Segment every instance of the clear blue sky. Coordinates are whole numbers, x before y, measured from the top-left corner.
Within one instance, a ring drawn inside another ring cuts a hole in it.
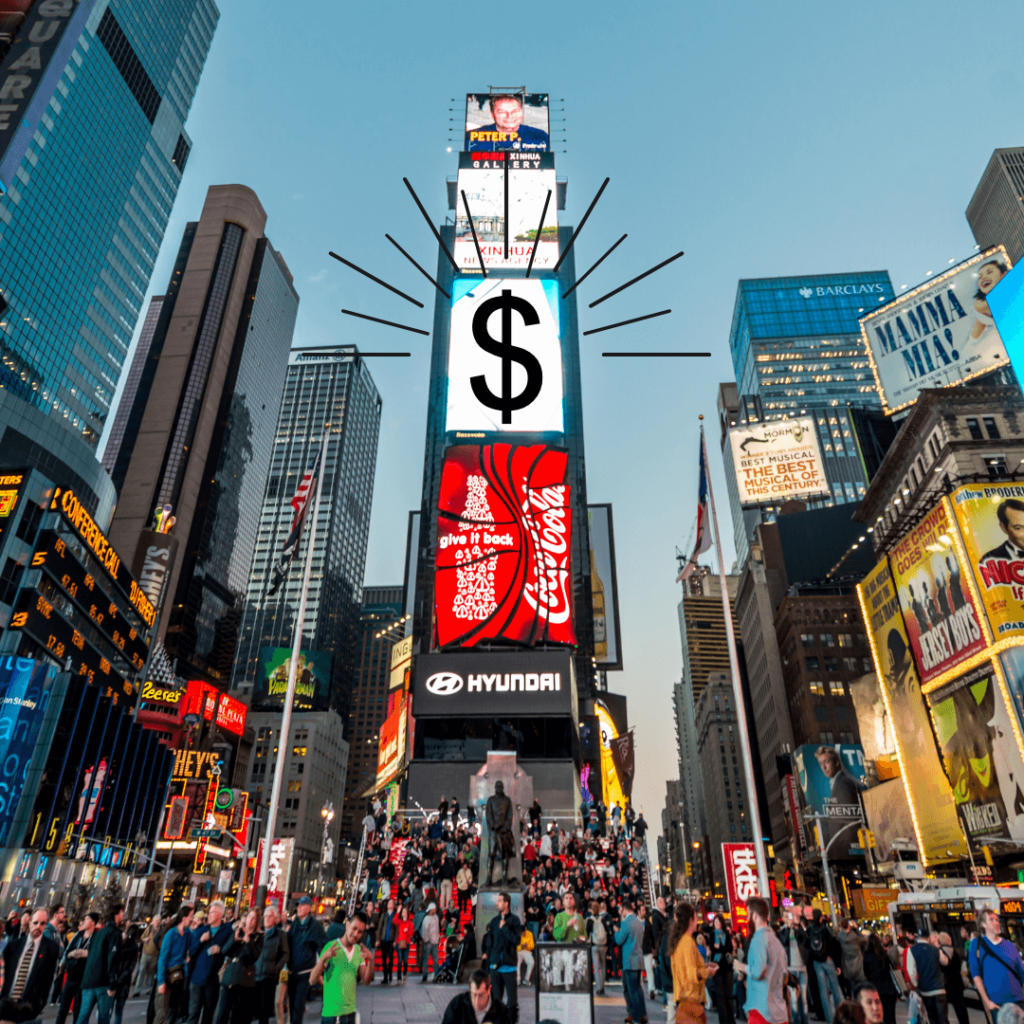
[[[714,420],[717,383],[733,377],[727,342],[738,278],[888,268],[897,291],[974,250],[964,211],[993,148],[1024,143],[1021,109],[1024,6],[1011,0],[987,3],[689,3],[527,2],[497,6],[454,2],[312,2],[294,8],[265,0],[220,0],[221,19],[187,127],[195,142],[153,281],[153,292],[164,291],[184,222],[198,217],[208,185],[240,181],[256,190],[268,213],[267,234],[286,259],[301,297],[295,345],[355,343],[368,350],[412,350],[413,359],[374,362],[383,415],[366,576],[368,584],[401,583],[407,512],[420,502],[430,341],[341,316],[342,306],[430,329],[432,290],[383,238],[388,231],[429,268],[437,249],[400,180],[408,175],[435,221],[447,215],[444,180],[458,165],[447,131],[465,93],[503,84],[550,92],[567,129],[556,169],[570,180],[564,223],[576,223],[605,176],[612,181],[577,245],[577,267],[586,268],[624,231],[630,237],[580,290],[582,329],[669,307],[673,315],[581,341],[589,497],[614,504],[626,671],[611,675],[611,689],[628,694],[641,767],[635,797],[659,832],[665,779],[677,776],[670,688],[681,672],[674,549],[685,544],[695,515],[698,412]],[[598,352],[631,347],[711,350],[709,361],[606,360]],[[423,313],[327,258],[329,248],[349,257],[427,303]],[[681,249],[684,259],[591,312],[587,302]],[[711,455],[728,564],[734,556],[717,440]]]

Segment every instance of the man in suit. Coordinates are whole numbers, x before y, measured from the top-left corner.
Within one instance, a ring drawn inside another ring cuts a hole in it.
[[[816,750],[815,754],[823,773],[829,781],[831,802],[835,804],[854,805],[859,805],[859,799],[860,787],[854,777],[843,768],[839,755],[835,748],[831,746],[821,746]]]
[[[49,913],[41,908],[32,914],[28,932],[11,941],[3,950],[4,970],[4,984],[0,996],[0,1020],[11,1021],[17,1024],[37,1018],[46,1004],[60,955],[58,943],[44,935]]]
[[[624,898],[619,905],[623,915],[619,929],[615,932],[615,942],[621,947],[623,984],[628,1014],[626,1021],[632,1024],[639,1024],[648,1018],[641,982],[641,972],[643,968],[643,924],[635,914],[632,902]]]
[[[1000,528],[1007,538],[1006,542],[983,555],[980,561],[983,562],[991,558],[1015,561],[1024,559],[1024,501],[1011,498],[1001,502],[997,509],[997,516]]]

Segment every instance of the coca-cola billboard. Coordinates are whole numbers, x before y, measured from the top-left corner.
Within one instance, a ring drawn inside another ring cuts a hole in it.
[[[471,647],[483,641],[501,641],[524,646],[540,644],[577,644],[572,619],[573,588],[571,558],[572,517],[567,479],[568,452],[542,444],[530,445],[495,444],[451,447],[446,451],[438,503],[437,553],[435,567],[435,640],[439,647]]]

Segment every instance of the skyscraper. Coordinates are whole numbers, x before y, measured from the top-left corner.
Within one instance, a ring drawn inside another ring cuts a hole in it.
[[[103,462],[123,484],[111,532],[122,551],[133,552],[157,505],[171,505],[180,545],[166,591],[170,598],[161,623],[166,649],[181,675],[226,685],[231,677],[245,591],[259,525],[259,510],[274,445],[275,426],[299,302],[287,265],[262,232],[267,218],[255,193],[241,184],[210,187],[200,221],[187,225],[167,294],[153,299]]]
[[[330,424],[309,596],[303,628],[302,648],[334,652],[330,703],[345,719],[349,712],[355,674],[358,623],[363,597],[363,582],[382,403],[369,369],[354,346],[336,347],[295,349],[290,353],[269,472],[246,594],[240,641],[231,686],[253,683],[260,666],[260,646],[291,647],[309,535],[309,519],[293,564],[280,590],[273,597],[266,594],[295,514],[290,502],[303,475],[312,469],[323,442],[323,424]]]
[[[813,503],[825,505],[855,502],[865,494],[867,482],[847,407],[880,407],[880,403],[858,319],[864,312],[890,301],[895,294],[887,271],[744,280],[739,281],[730,338],[730,350],[736,375],[736,395],[732,397],[720,388],[719,411],[723,427],[721,440],[739,565],[746,561],[753,525],[775,514],[773,509],[742,513],[732,455],[727,436],[728,427],[806,413],[814,420],[831,494]]]
[[[21,398],[61,422],[95,448],[106,422],[191,145],[184,126],[219,16],[214,0],[98,0],[50,97],[35,97],[46,104],[26,152],[0,202],[0,318],[0,406]]]
[[[1024,146],[995,150],[967,207],[966,216],[976,241],[982,249],[992,245],[1003,244],[1015,265],[1024,255]]]

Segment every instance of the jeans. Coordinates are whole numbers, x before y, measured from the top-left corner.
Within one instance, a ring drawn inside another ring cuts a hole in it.
[[[141,957],[135,983],[135,993],[147,993],[154,980],[157,966],[158,954],[143,954]]]
[[[656,984],[654,973],[654,954],[644,954],[644,968],[646,975],[647,990],[649,998],[653,999],[655,994]]]
[[[713,1000],[714,999],[720,1024],[735,1024],[732,999],[733,983],[733,970],[724,971],[720,969],[710,980],[710,987]]]
[[[397,968],[396,972],[399,979],[405,978],[408,973],[408,967],[409,949],[407,945],[405,948],[399,948],[396,950],[397,954]]]
[[[73,1008],[71,1016],[72,1022],[76,1019],[81,1006],[81,984],[65,982],[61,992],[57,1015],[56,1024],[65,1024],[69,1011]]]
[[[439,901],[439,910],[441,914],[445,913],[451,904],[452,890],[453,887],[451,879],[443,879],[440,884]]]
[[[928,1018],[929,1024],[947,1024],[947,1002],[945,993],[941,993],[934,995],[922,995],[921,998]]]
[[[600,994],[604,992],[606,976],[606,967],[607,945],[592,945],[592,959],[596,993]]]
[[[203,985],[189,984],[189,997],[188,1024],[212,1024],[214,1012],[216,1008],[219,996],[219,981],[216,973],[212,973],[210,979]]]
[[[108,995],[106,987],[82,989],[80,1010],[76,1019],[76,1024],[88,1024],[94,1004],[97,1010],[98,1018],[98,1024],[109,1024],[113,999]]]
[[[806,1007],[806,999],[807,977],[805,970],[791,972],[800,980],[799,988],[789,988],[790,1018],[791,1024],[809,1024],[809,1020]]]
[[[435,975],[440,966],[438,958],[438,943],[429,943],[424,941],[421,946],[421,962],[420,966],[424,980],[428,974],[428,963],[432,960],[433,968]],[[293,1024],[302,1024],[298,1021]]]
[[[469,889],[457,889],[457,908],[461,918],[464,908],[470,908],[472,898]]]
[[[260,1024],[268,1024],[276,1019],[276,998],[278,982],[277,976],[258,980],[254,989],[255,994],[254,999],[255,1017]]]
[[[631,969],[623,968],[622,974],[625,998],[628,1013],[634,1024],[640,1024],[641,1020],[647,1016],[646,1007],[641,982],[641,973],[639,969]]]
[[[814,961],[815,974],[818,982],[822,1005],[827,1024],[832,1024],[836,1006],[842,1001],[838,978],[835,968],[830,959],[823,962]]]
[[[518,974],[499,970],[491,968],[490,975],[492,984],[493,998],[505,1003],[509,1011],[510,1016],[513,1022],[518,1019],[518,998],[516,981]]]
[[[303,1019],[306,1001],[308,996],[310,971],[299,974],[290,973],[288,984],[288,995],[291,1012],[291,1024],[303,1024]]]
[[[388,940],[382,940],[379,945],[382,959],[382,984],[389,984],[392,979],[394,956],[394,942],[392,938]]]
[[[128,987],[126,986],[120,989],[113,999],[113,1024],[122,1024],[123,1014],[124,1007],[128,997]]]
[[[529,984],[533,974],[534,966],[534,955],[532,951],[522,950],[517,953],[517,977],[521,972],[521,968],[524,962],[527,966],[526,978],[522,980],[522,984]]]

